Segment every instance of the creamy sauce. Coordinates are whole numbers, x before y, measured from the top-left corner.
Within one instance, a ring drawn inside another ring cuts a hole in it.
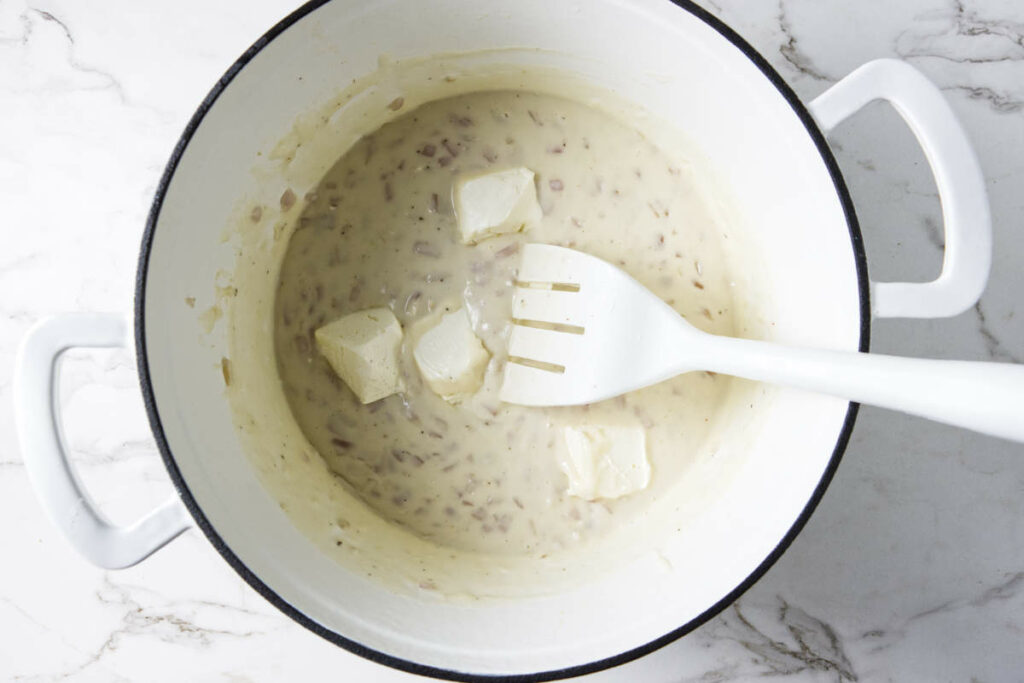
[[[300,428],[337,477],[380,516],[438,545],[479,553],[542,556],[606,534],[618,524],[634,521],[686,474],[729,387],[729,379],[695,372],[604,403],[572,408],[538,409],[501,404],[497,399],[509,322],[512,283],[522,243],[539,242],[573,247],[618,264],[701,329],[720,334],[734,334],[732,299],[718,229],[698,191],[699,182],[684,159],[670,158],[636,130],[595,108],[549,95],[498,90],[461,95],[425,104],[364,137],[342,156],[309,196],[282,263],[273,326],[278,367],[288,401]],[[406,391],[363,406],[317,351],[313,331],[343,315],[376,306],[389,306],[406,330],[400,359]],[[649,487],[624,498],[589,502],[569,495],[559,462],[565,457],[564,425],[635,424],[644,428],[652,473]],[[543,219],[526,234],[499,236],[472,246],[461,244],[451,201],[453,182],[467,174],[520,166],[534,171]],[[425,386],[413,361],[414,342],[439,313],[466,305],[475,331],[492,355],[482,390],[461,404],[450,405]]]

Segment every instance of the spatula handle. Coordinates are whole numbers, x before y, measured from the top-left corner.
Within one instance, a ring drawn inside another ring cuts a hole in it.
[[[917,359],[864,353],[805,349],[757,341],[719,337],[708,346],[709,352],[700,367],[721,373],[828,394],[858,402],[895,410],[1017,441],[1024,442],[1024,364]]]

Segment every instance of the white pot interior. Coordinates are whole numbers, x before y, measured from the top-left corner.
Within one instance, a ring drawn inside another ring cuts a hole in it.
[[[445,68],[460,74],[457,87],[471,89],[512,79],[507,65],[554,68],[637,106],[680,131],[727,199],[721,207],[734,256],[737,297],[743,305],[744,336],[854,351],[859,345],[862,324],[857,269],[847,221],[832,178],[812,138],[790,104],[745,54],[700,18],[663,0],[589,0],[584,3],[535,0],[484,6],[473,0],[434,0],[428,13],[415,0],[391,0],[372,3],[328,2],[286,28],[242,67],[199,122],[170,180],[155,227],[144,291],[145,345],[155,403],[167,446],[191,496],[219,538],[267,588],[318,625],[375,651],[423,665],[464,672],[500,674],[531,673],[587,664],[638,648],[696,619],[746,581],[781,542],[809,503],[830,463],[847,414],[848,403],[820,396],[741,383],[720,413],[709,455],[660,511],[622,561],[596,578],[571,573],[560,584],[538,573],[532,578],[551,589],[513,600],[441,600],[380,580],[410,561],[441,562],[425,544],[405,543],[368,514],[362,519],[367,551],[346,566],[296,528],[264,483],[292,479],[289,513],[313,515],[333,492],[294,489],[320,471],[314,457],[286,469],[275,469],[271,435],[297,430],[275,380],[269,315],[274,273],[255,273],[281,255],[270,230],[238,236],[230,231],[255,201],[273,205],[286,186],[303,194],[360,132],[359,107],[404,94],[410,104],[430,94],[424,83],[383,80],[343,107],[324,127],[323,137],[291,154],[296,139],[322,123],[311,112],[325,111],[337,94],[377,69],[381,54],[395,60],[504,48],[530,48],[447,58]],[[233,388],[254,400],[247,412],[228,402],[221,371],[221,358],[232,357]],[[228,329],[240,316],[249,322],[229,348]],[[226,315],[208,334],[198,318],[212,323],[214,305]],[[495,584],[519,580],[514,574],[482,578]],[[226,296],[215,287],[238,286],[238,296]],[[367,578],[367,564],[377,564],[378,577]]]

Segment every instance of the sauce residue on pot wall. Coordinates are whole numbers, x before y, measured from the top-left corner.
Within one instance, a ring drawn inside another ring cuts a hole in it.
[[[714,459],[724,429],[715,406],[748,401],[749,384],[696,373],[593,407],[539,411],[494,403],[501,358],[501,322],[475,326],[494,355],[482,392],[458,409],[425,390],[406,353],[404,373],[413,390],[369,408],[358,404],[310,345],[294,346],[295,335],[352,310],[386,304],[408,326],[425,314],[429,301],[476,300],[493,316],[509,289],[490,286],[508,276],[515,247],[526,240],[567,244],[621,264],[700,327],[723,334],[743,332],[720,236],[727,219],[684,138],[649,135],[649,116],[561,72],[496,65],[457,68],[455,59],[436,59],[391,64],[297,121],[294,129],[253,170],[262,191],[239,205],[239,221],[224,233],[239,253],[229,295],[217,296],[230,322],[230,384],[226,389],[245,448],[262,482],[299,530],[342,565],[400,589],[450,598],[506,597],[555,591],[629,561],[680,526],[675,520],[700,509],[708,478],[728,475]],[[585,502],[565,495],[565,479],[556,465],[561,425],[624,417],[642,423],[648,434],[654,473],[650,489],[617,501]],[[532,234],[497,238],[470,248],[457,243],[449,201],[422,205],[422,198],[449,196],[453,176],[506,161],[535,170],[545,218]],[[386,201],[380,177],[386,166],[424,162],[419,136],[438,137],[434,152],[459,137],[448,111],[453,104],[471,107],[475,130],[443,169],[412,184],[396,178]],[[445,456],[429,473],[390,457],[392,450],[421,451],[427,422]],[[356,445],[371,457],[390,459],[386,475],[360,479],[368,463],[338,453],[331,438]],[[470,492],[472,505],[447,516],[445,497],[498,479],[516,492]],[[324,296],[283,325],[284,311],[302,291],[319,284]],[[328,185],[340,186],[357,158],[365,176],[364,193],[352,186],[342,203]],[[484,424],[493,427],[474,440],[454,437],[453,431]],[[501,519],[505,532],[484,531],[485,520]],[[350,217],[345,238],[329,234],[341,229],[340,216]],[[375,220],[350,220],[372,211]],[[275,363],[275,329],[281,368]]]

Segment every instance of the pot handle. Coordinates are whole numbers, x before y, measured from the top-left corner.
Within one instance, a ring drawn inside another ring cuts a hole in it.
[[[945,245],[942,272],[936,280],[926,283],[882,282],[872,284],[873,314],[878,317],[930,318],[955,316],[973,306],[984,291],[991,265],[992,240],[990,214],[984,179],[976,156],[966,134],[940,90],[920,72],[904,62],[893,59],[879,59],[862,65],[812,101],[808,109],[825,133],[875,99],[884,99],[894,107],[911,129],[925,153],[936,182],[944,219]]]
[[[116,314],[68,314],[43,320],[32,328],[23,341],[19,350],[13,385],[17,429],[29,478],[47,513],[80,554],[98,566],[109,569],[124,568],[140,562],[191,526],[191,518],[176,495],[137,521],[127,526],[114,525],[106,519],[83,488],[65,447],[59,407],[58,384],[59,359],[64,352],[74,347],[125,347],[128,342],[128,324],[124,316]]]

